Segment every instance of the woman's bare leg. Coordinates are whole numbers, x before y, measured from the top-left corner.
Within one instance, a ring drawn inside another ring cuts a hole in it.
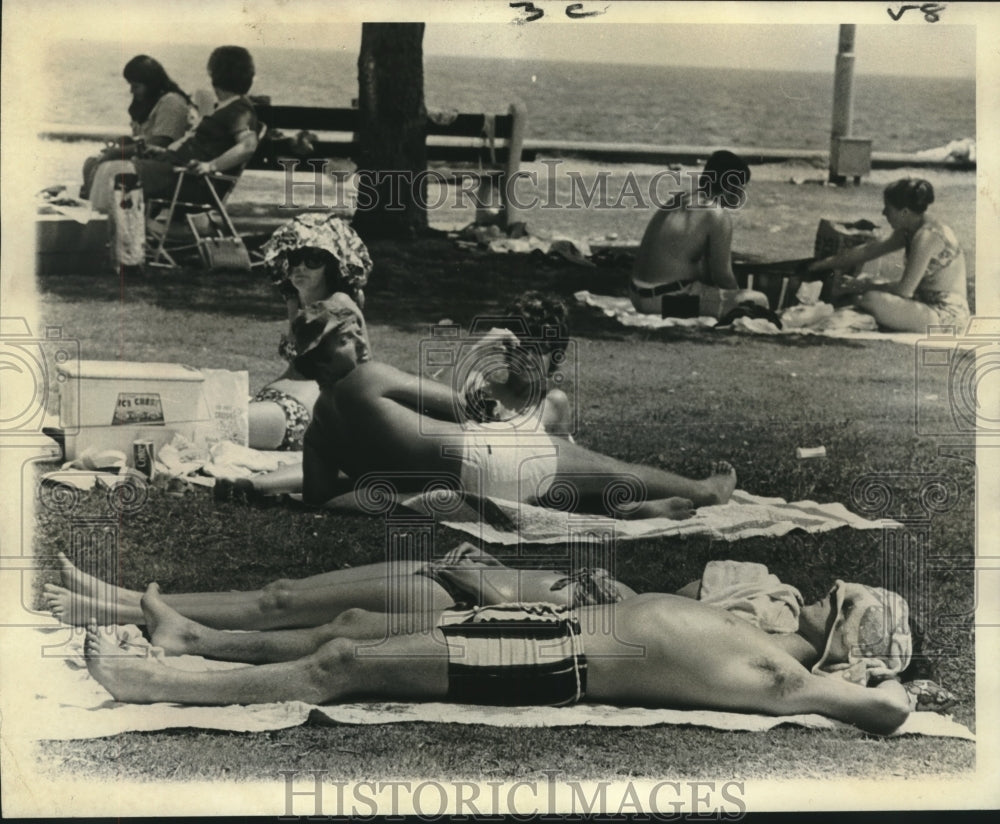
[[[937,312],[931,307],[919,301],[882,291],[873,290],[857,295],[853,302],[857,308],[874,316],[880,327],[893,331],[926,333],[929,326],[940,324]]]
[[[279,448],[284,438],[287,424],[285,413],[282,407],[273,401],[252,401],[248,407],[248,443],[251,449],[272,450]]]

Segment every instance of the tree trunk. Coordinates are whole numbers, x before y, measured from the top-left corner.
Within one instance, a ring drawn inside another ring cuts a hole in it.
[[[424,105],[422,51],[423,23],[363,23],[359,62],[359,129],[357,155],[354,159],[358,173],[358,205],[352,225],[363,238],[412,238],[427,231],[426,192],[426,134],[426,110]]]

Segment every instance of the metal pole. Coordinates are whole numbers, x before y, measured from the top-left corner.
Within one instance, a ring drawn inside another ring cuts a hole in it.
[[[838,137],[847,137],[851,135],[853,122],[853,87],[855,24],[844,24],[839,26],[839,40],[835,66],[834,93],[831,134],[831,161],[829,178],[831,182],[843,183],[844,177],[836,174],[834,159],[837,154],[836,142]]]

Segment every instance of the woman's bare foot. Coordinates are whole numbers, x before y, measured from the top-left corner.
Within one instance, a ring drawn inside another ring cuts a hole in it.
[[[152,644],[163,649],[168,655],[181,655],[195,652],[195,648],[203,628],[197,623],[186,618],[165,603],[160,594],[158,584],[151,583],[142,597],[141,606]]]
[[[715,461],[712,466],[712,474],[701,483],[707,485],[714,504],[723,504],[727,503],[736,487],[737,479],[736,472],[733,466],[726,461]]]
[[[73,592],[86,596],[103,600],[115,599],[122,603],[138,607],[141,593],[114,585],[84,572],[74,565],[63,552],[58,552],[57,556],[59,560],[63,585]]]
[[[54,584],[45,583],[42,595],[46,607],[61,623],[74,626],[85,626],[92,617],[102,626],[126,623],[142,623],[143,618],[138,606],[128,606],[83,595]]]
[[[91,619],[87,624],[84,653],[90,675],[108,691],[116,701],[150,703],[163,699],[158,697],[156,689],[159,678],[165,669],[164,665],[152,656],[130,654],[120,646],[117,636],[113,630],[99,629],[96,620]]]
[[[672,497],[644,502],[631,511],[619,511],[618,516],[627,519],[666,518],[673,520],[683,520],[693,517],[695,513],[694,503],[689,499],[677,497]]]

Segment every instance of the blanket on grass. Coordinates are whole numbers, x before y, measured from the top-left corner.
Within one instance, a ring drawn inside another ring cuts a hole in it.
[[[883,340],[912,345],[927,336],[920,333],[899,333],[879,332],[874,327],[874,319],[851,309],[841,309],[829,314],[818,313],[817,319],[808,325],[799,325],[807,318],[795,317],[795,325],[786,322],[780,330],[771,323],[763,319],[739,318],[730,328],[743,333],[772,335],[787,334],[804,334],[855,340]],[[652,329],[683,327],[710,329],[717,325],[717,319],[710,317],[682,318],[666,318],[637,312],[628,298],[594,294],[583,289],[573,295],[579,304],[592,307],[624,326]],[[797,310],[796,316],[803,314]]]
[[[781,498],[767,498],[736,490],[727,504],[700,508],[692,518],[679,521],[662,518],[621,520],[595,515],[582,515],[497,499],[469,499],[455,502],[445,501],[438,491],[400,498],[399,506],[427,515],[434,515],[446,526],[475,536],[485,543],[505,545],[524,543],[553,544],[567,542],[572,536],[595,532],[612,533],[619,541],[664,536],[707,536],[717,540],[733,541],[760,536],[777,537],[796,529],[811,533],[819,533],[846,526],[858,529],[898,528],[900,523],[887,519],[869,520],[851,512],[839,503],[818,503],[811,501],[788,502]],[[332,507],[349,506],[354,493],[327,504]]]
[[[360,725],[410,722],[475,724],[510,727],[615,726],[689,725],[741,731],[762,731],[786,724],[817,729],[852,729],[849,725],[815,714],[777,717],[729,712],[665,710],[583,704],[571,707],[503,707],[433,703],[373,702],[317,706],[298,701],[241,706],[207,707],[161,703],[146,705],[117,703],[87,672],[82,655],[82,633],[65,627],[22,632],[22,639],[33,651],[31,672],[23,689],[24,707],[19,722],[33,739],[73,740],[108,736],[123,732],[189,728],[255,732],[287,728],[307,723]],[[976,740],[972,732],[949,717],[929,712],[911,713],[907,723],[893,735],[926,735]],[[196,671],[231,669],[242,665],[207,660],[194,655],[164,658],[165,665]],[[49,647],[49,654],[39,657],[39,647]],[[131,635],[138,635],[138,628],[130,627]],[[61,645],[55,653],[51,645]]]

